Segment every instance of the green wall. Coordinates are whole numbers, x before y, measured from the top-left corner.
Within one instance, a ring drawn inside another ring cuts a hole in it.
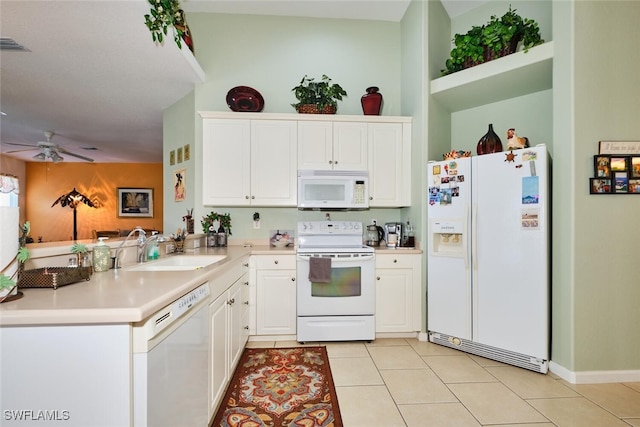
[[[640,140],[640,86],[639,81],[640,53],[637,44],[640,39],[640,2],[578,1],[575,5],[575,139],[574,144],[575,170],[575,254],[574,258],[575,332],[575,371],[640,369],[640,267],[638,245],[640,238],[639,216],[640,199],[632,195],[593,196],[588,193],[588,178],[593,176],[593,155],[597,153],[599,140]]]

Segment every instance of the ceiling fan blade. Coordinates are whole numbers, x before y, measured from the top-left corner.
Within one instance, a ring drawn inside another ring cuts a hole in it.
[[[32,147],[34,148],[25,149],[15,150],[7,151],[6,154],[13,153],[23,152],[28,151],[38,150],[40,148],[36,147]]]
[[[10,145],[23,146],[28,147],[32,147],[33,149],[37,149],[38,147],[31,144],[27,144],[15,143],[7,142],[6,144]]]
[[[61,147],[58,147],[57,150],[62,153],[90,162],[92,162],[95,160],[94,159],[70,152]]]

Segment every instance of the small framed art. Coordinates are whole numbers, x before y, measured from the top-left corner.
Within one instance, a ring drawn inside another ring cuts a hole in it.
[[[594,155],[594,173],[595,177],[600,178],[609,178],[611,175],[611,170],[610,157],[605,155]]]
[[[117,217],[153,217],[153,188],[117,188],[118,196]]]
[[[590,194],[611,194],[611,179],[607,178],[590,178]]]

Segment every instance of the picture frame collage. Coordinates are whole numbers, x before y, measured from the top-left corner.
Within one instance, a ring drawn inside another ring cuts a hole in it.
[[[594,177],[589,179],[590,183],[590,194],[640,194],[640,154],[636,155],[599,154],[594,156]]]

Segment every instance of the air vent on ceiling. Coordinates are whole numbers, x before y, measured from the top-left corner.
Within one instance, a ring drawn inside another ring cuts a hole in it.
[[[25,51],[30,51],[12,39],[7,37],[0,37],[0,50],[4,50]]]

